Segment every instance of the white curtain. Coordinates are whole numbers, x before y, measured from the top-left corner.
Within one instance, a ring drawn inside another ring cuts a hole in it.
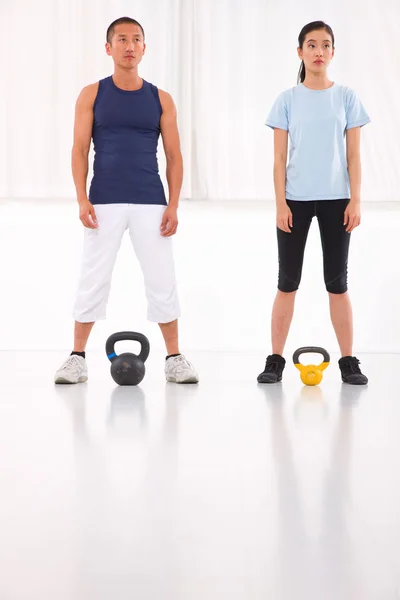
[[[148,48],[140,70],[142,76],[172,94],[178,107],[185,171],[183,197],[232,200],[273,199],[272,164],[272,134],[263,124],[274,98],[283,90],[296,84],[299,63],[296,51],[298,33],[305,23],[322,18],[331,25],[336,35],[336,54],[330,72],[331,79],[356,89],[373,121],[362,130],[363,199],[369,201],[400,201],[400,0],[319,0],[285,0],[105,0],[0,0],[0,31],[2,39],[0,113],[0,196],[8,198],[48,198],[75,197],[70,170],[70,155],[75,100],[82,87],[110,74],[113,66],[104,49],[105,30],[113,19],[126,15],[137,19],[145,29]],[[164,170],[165,163],[160,146],[160,169]]]

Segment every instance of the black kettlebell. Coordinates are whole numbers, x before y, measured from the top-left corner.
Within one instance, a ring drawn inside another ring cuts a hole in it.
[[[121,386],[130,385],[138,385],[143,379],[145,375],[145,362],[149,356],[150,348],[150,343],[146,336],[140,333],[126,331],[128,332],[118,332],[111,335],[106,342],[106,352],[107,356],[111,362],[110,372],[112,377],[117,384]],[[117,355],[115,351],[115,345],[117,341],[131,340],[140,342],[141,346],[141,350],[138,356],[132,353],[127,352]]]

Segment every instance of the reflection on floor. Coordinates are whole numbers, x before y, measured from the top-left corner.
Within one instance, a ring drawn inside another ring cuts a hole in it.
[[[261,387],[255,380],[265,357],[255,354],[195,352],[190,356],[202,376],[199,386],[179,386],[163,382],[163,354],[155,352],[149,358],[146,377],[138,388],[118,388],[110,378],[108,361],[101,351],[89,355],[89,382],[75,386],[53,386],[52,375],[65,356],[62,352],[2,352],[0,356],[2,372],[0,383],[0,562],[1,568],[0,597],[5,600],[100,600],[137,598],[141,600],[266,600],[320,599],[327,600],[390,600],[400,597],[400,435],[400,406],[396,383],[400,357],[393,355],[362,355],[362,367],[371,379],[368,388],[341,385],[335,356],[319,387],[304,387],[294,366],[287,367],[283,384]]]

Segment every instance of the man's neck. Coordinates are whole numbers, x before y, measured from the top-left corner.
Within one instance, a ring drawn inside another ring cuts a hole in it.
[[[112,78],[115,85],[121,89],[129,91],[134,91],[140,89],[143,85],[143,80],[138,74],[137,70],[130,72],[125,72],[115,71]]]

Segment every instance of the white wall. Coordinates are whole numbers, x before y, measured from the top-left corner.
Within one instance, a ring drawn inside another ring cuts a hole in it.
[[[336,55],[330,73],[332,79],[356,89],[373,121],[362,133],[363,200],[400,201],[400,114],[398,100],[400,96],[399,69],[400,2],[396,0],[320,0],[285,0],[138,0],[133,3],[127,0],[1,0],[0,16],[2,91],[0,98],[0,198],[70,198],[74,193],[70,170],[70,151],[75,100],[82,86],[112,73],[112,64],[104,50],[105,31],[112,20],[125,14],[137,18],[145,28],[148,46],[141,73],[144,77],[172,93],[177,103],[185,164],[184,198],[230,199],[273,199],[272,168],[272,133],[262,124],[277,93],[295,84],[299,63],[296,51],[297,37],[304,23],[321,18],[331,24],[336,35]]]

